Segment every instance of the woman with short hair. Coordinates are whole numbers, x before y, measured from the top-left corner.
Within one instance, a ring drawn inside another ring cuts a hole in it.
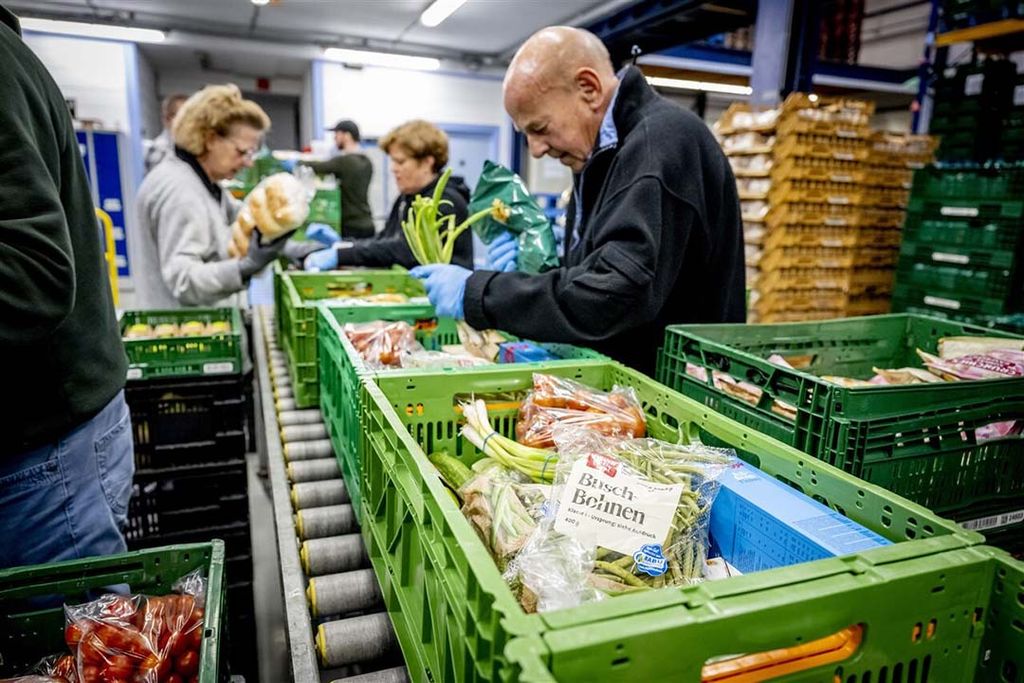
[[[231,231],[240,203],[218,184],[235,176],[242,168],[249,167],[271,120],[257,103],[244,98],[236,85],[209,85],[186,100],[173,121],[174,153],[153,169],[140,186],[136,204],[138,230],[134,269],[138,308],[240,305],[235,294],[244,291],[250,278],[275,259],[285,246],[286,237],[267,244],[255,233],[246,255],[235,259],[228,256]]]
[[[396,265],[411,268],[418,265],[406,241],[401,224],[407,217],[412,200],[418,195],[432,196],[438,180],[448,162],[448,140],[446,134],[428,121],[413,120],[399,126],[380,139],[379,146],[389,157],[390,169],[400,193],[393,206],[383,231],[375,237],[352,243],[342,242],[308,256],[305,262],[307,270],[328,270],[344,266],[389,267]],[[453,176],[449,180],[441,196],[452,203],[444,205],[440,211],[441,215],[454,213],[457,224],[465,220],[468,214],[469,189],[461,179]],[[473,243],[472,232],[467,230],[456,239],[452,262],[468,268],[473,268]]]

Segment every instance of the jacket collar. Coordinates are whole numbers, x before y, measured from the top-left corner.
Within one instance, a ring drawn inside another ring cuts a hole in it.
[[[620,142],[642,119],[644,108],[658,96],[648,83],[642,72],[636,66],[627,66],[622,72],[613,107],[613,118]]]
[[[175,146],[175,155],[191,167],[203,183],[207,190],[216,201],[220,203],[222,196],[222,188],[211,180],[199,163],[195,155],[180,147]]]
[[[17,34],[21,37],[22,33],[19,19],[9,10],[0,4],[0,22],[6,25]]]

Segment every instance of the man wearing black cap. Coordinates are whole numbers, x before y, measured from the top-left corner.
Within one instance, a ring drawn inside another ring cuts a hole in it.
[[[376,233],[368,200],[368,190],[373,171],[372,164],[368,157],[361,153],[359,128],[352,120],[341,120],[333,128],[336,145],[342,154],[323,162],[302,162],[319,175],[335,175],[340,187],[342,212],[341,230],[343,238],[360,238],[371,237]]]

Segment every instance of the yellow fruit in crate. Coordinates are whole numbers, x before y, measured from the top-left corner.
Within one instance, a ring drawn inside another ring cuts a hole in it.
[[[193,320],[191,321],[186,321],[180,325],[180,336],[201,336],[205,334],[206,330],[206,324],[201,321]]]
[[[157,324],[154,330],[154,335],[159,338],[164,338],[177,336],[179,329],[177,324],[170,323]]]
[[[224,321],[212,321],[206,327],[206,335],[212,335],[229,334],[231,331],[231,326],[230,322]]]
[[[143,323],[135,323],[127,327],[124,336],[125,339],[138,339],[147,338],[153,336],[153,330],[150,325]]]

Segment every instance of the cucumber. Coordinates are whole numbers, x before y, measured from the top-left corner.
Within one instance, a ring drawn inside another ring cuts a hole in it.
[[[428,459],[438,470],[442,479],[455,491],[457,491],[474,476],[473,472],[457,458],[450,456],[446,453],[435,453],[428,456]]]

